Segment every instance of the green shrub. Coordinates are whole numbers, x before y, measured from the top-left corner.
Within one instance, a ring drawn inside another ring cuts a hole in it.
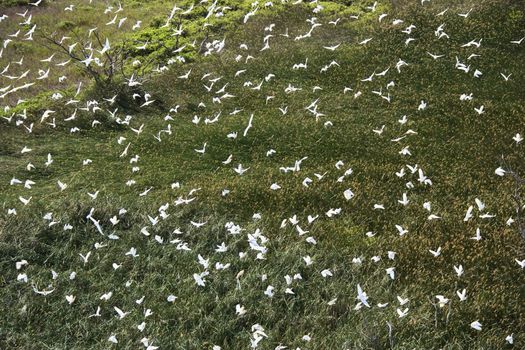
[[[63,30],[70,30],[76,27],[76,25],[74,22],[65,20],[67,21],[61,21],[57,24],[57,28]]]

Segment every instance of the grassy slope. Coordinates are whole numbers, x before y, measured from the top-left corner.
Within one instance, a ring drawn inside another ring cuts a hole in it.
[[[406,36],[388,24],[370,26],[344,18],[336,28],[324,24],[311,39],[295,42],[278,36],[271,41],[271,50],[262,52],[262,26],[274,23],[279,34],[288,26],[292,36],[307,30],[304,20],[310,15],[298,10],[270,18],[254,19],[247,28],[229,33],[226,53],[196,62],[188,82],[175,78],[190,69],[188,65],[150,82],[145,89],[166,106],[181,105],[172,123],[173,135],[158,143],[151,135],[166,126],[166,110],[153,108],[135,115],[132,126],[146,125],[142,135],[108,125],[69,136],[69,125],[55,130],[37,125],[33,136],[6,124],[2,125],[1,198],[4,208],[18,207],[18,217],[1,217],[2,297],[8,311],[3,313],[2,340],[10,348],[106,348],[108,335],[116,333],[122,348],[136,346],[143,335],[134,327],[142,321],[142,308],[133,302],[145,294],[144,306],[153,310],[144,334],[164,348],[211,348],[211,343],[237,349],[249,345],[249,327],[256,322],[264,326],[269,336],[260,346],[273,349],[279,343],[312,349],[385,347],[406,348],[501,348],[506,335],[514,331],[518,348],[523,346],[523,300],[525,280],[513,258],[522,258],[524,246],[514,228],[503,224],[512,213],[512,182],[493,175],[503,153],[514,168],[523,170],[521,148],[511,140],[523,121],[524,48],[507,44],[520,36],[523,19],[515,20],[501,1],[484,1],[466,21],[450,12],[443,20],[432,15],[445,7],[437,2],[426,10],[404,9],[396,16],[416,25],[415,43],[404,46]],[[51,268],[60,273],[54,293],[44,298],[33,293],[29,284],[16,283],[15,261],[25,258],[31,265],[24,270],[41,289],[50,283]],[[236,252],[248,249],[245,235],[259,227],[270,240],[267,261],[256,261],[253,252],[242,262]],[[227,91],[239,97],[214,106],[199,77],[208,72],[225,77],[216,86],[230,80]],[[233,266],[228,271],[211,271],[206,288],[198,288],[190,275],[203,269],[196,263],[196,253]],[[139,233],[143,225],[166,240],[176,238],[172,230],[180,226],[193,252],[178,251],[172,244],[161,245]],[[107,241],[84,221],[91,206],[107,232],[115,231],[122,239],[109,242],[108,248],[93,250],[93,243]],[[462,223],[463,213],[476,196],[482,199],[496,218]],[[279,229],[280,220],[295,214],[319,243],[312,247],[291,228]],[[456,54],[464,59],[474,51],[483,58],[471,64],[485,74],[478,80],[453,68]],[[391,302],[388,308],[354,311],[356,284],[360,283],[373,302]],[[414,174],[400,179],[393,174],[406,164],[419,164],[435,184],[431,187],[420,186]],[[128,159],[118,157],[123,148],[115,142],[123,134],[132,142],[130,156],[140,154],[140,172],[132,176]],[[248,66],[234,61],[239,42],[246,42],[255,58]],[[392,80],[396,83],[390,104],[369,92]],[[170,218],[151,228],[147,218],[168,201]],[[241,178],[220,162],[233,152],[234,162],[252,168]],[[296,297],[284,294],[284,274],[302,274],[303,283],[293,282]],[[248,137],[228,141],[226,134],[235,130],[241,134],[252,111],[255,124]],[[193,115],[210,116],[222,109],[220,123],[208,125],[190,123]],[[277,76],[259,92],[241,88],[245,80],[257,84],[270,72]],[[193,188],[201,188],[191,205],[174,207],[173,201]],[[397,294],[410,297],[408,317],[396,318]],[[281,174],[278,169],[308,155],[298,174]],[[12,176],[37,182],[31,191],[8,185]],[[409,178],[417,185],[409,192],[410,205],[405,208],[397,204]],[[223,225],[231,219],[247,230],[240,236],[227,235]],[[443,220],[427,222],[422,202],[429,201]],[[318,122],[303,109],[318,97],[322,117]],[[438,41],[432,33],[443,21],[453,39]],[[327,176],[307,189],[301,185],[303,178],[328,171]],[[366,84],[360,79],[391,66],[388,76]],[[458,45],[483,36],[480,50],[458,49]],[[435,294],[443,294],[453,301],[443,309],[434,309]],[[123,206],[130,211],[114,229],[109,220]],[[61,224],[50,228],[40,217],[50,210]],[[409,127],[419,133],[398,144],[389,140],[403,134]],[[319,75],[320,67],[334,59],[342,66]],[[114,317],[113,305],[133,313],[121,321]],[[345,85],[364,92],[360,98],[341,94]],[[276,296],[269,300],[262,294],[268,283],[276,286]],[[324,214],[330,208],[342,207],[342,215],[329,220]],[[460,304],[454,291],[467,287],[468,301]],[[292,71],[291,65],[309,59],[308,71]],[[248,314],[240,318],[234,315],[237,302],[247,306]],[[410,63],[399,75],[393,67],[400,57]],[[383,269],[396,265],[397,279],[390,282]],[[470,329],[468,324],[478,318],[484,325],[481,334]],[[355,172],[341,184],[334,181],[350,166]],[[357,197],[345,203],[341,191],[351,187]],[[485,238],[480,243],[468,239],[479,226]],[[231,250],[222,256],[213,250],[223,240]],[[289,96],[282,93],[289,83],[304,89]],[[474,92],[475,102],[459,102],[459,94]],[[467,272],[458,280],[452,266],[462,263]],[[33,196],[31,206],[21,207],[17,196]],[[320,47],[343,41],[344,45],[333,53]],[[89,264],[83,265],[77,254],[93,251]],[[434,62],[425,52],[446,53],[447,57]],[[409,233],[400,239],[393,224],[409,228]],[[328,282],[318,274],[327,267],[335,273]],[[133,259],[123,254],[134,245],[141,257]],[[115,295],[105,304],[97,298],[111,289]],[[413,155],[405,159],[397,152],[408,144]],[[309,227],[305,216],[321,213],[321,218]],[[208,142],[208,151],[202,157],[192,150]],[[42,166],[48,152],[56,160],[47,170]],[[434,259],[427,250],[442,246],[443,254]],[[484,103],[488,111],[479,117],[472,109]],[[209,221],[202,229],[194,229],[188,221]],[[499,71],[514,73],[510,82],[503,83]],[[312,255],[315,264],[306,268],[301,256]],[[103,318],[87,319],[101,304]],[[67,305],[64,295],[75,294],[78,298],[72,306]],[[381,138],[370,130],[384,124],[386,128]],[[386,250],[397,251],[396,262],[388,262]],[[38,169],[28,174],[23,168],[31,160]],[[408,113],[409,123],[403,127],[395,120]],[[70,185],[64,192],[57,191],[57,179]],[[428,109],[418,113],[417,106],[422,99],[428,102]],[[282,117],[277,108],[288,104],[290,113]],[[18,154],[24,144],[35,150],[27,155]],[[313,341],[305,346],[300,336],[311,333]],[[246,75],[233,79],[234,72],[247,66]],[[245,271],[238,291],[235,276],[241,270]],[[150,185],[154,189],[145,198],[137,195]],[[85,192],[101,189],[95,202]],[[372,211],[374,203],[383,203],[388,210]],[[179,298],[172,306],[165,301],[170,293]],[[374,36],[365,48],[354,42]],[[273,193],[268,187],[275,181],[283,188]],[[224,199],[219,194],[225,186],[233,192]],[[132,177],[138,183],[130,189],[123,184]],[[227,114],[237,107],[245,110],[235,117]],[[339,159],[347,164],[341,171],[333,166]],[[264,219],[254,222],[249,218],[258,211]],[[73,231],[61,230],[66,221],[75,226]],[[351,263],[359,255],[366,261],[360,266]],[[81,165],[85,157],[95,161],[88,168]],[[388,338],[387,320],[393,327],[393,339]],[[182,189],[170,189],[173,181],[181,181]],[[369,261],[374,254],[383,257],[379,264]],[[112,262],[123,263],[122,268],[113,273]],[[278,151],[272,158],[264,155],[271,147]],[[79,273],[74,282],[67,279],[70,271]],[[334,307],[325,304],[334,297],[339,299]],[[378,234],[370,239],[363,234],[369,230]],[[335,124],[331,129],[322,125],[327,119]],[[208,106],[203,110],[196,107],[201,100]],[[262,273],[268,274],[268,282],[260,282]],[[130,288],[123,286],[127,280],[135,281]],[[324,89],[313,94],[316,84]],[[267,95],[276,97],[266,105]]]
[[[28,6],[15,6],[9,3],[5,4],[0,3],[0,11],[9,16],[9,20],[1,21],[0,30],[3,34],[2,41],[8,35],[15,34],[21,27],[19,23],[25,21],[30,13],[33,17],[31,23],[38,25],[32,41],[14,39],[9,45],[2,57],[5,64],[24,58],[24,66],[11,64],[8,76],[18,76],[31,67],[46,67],[39,61],[52,55],[57,49],[42,38],[55,36],[58,40],[64,36],[72,37],[70,41],[64,40],[68,46],[78,37],[88,42],[85,33],[96,27],[102,38],[108,37],[113,48],[122,42],[138,60],[144,52],[137,51],[134,46],[141,46],[147,41],[151,42],[147,51],[154,50],[161,53],[161,46],[155,42],[161,39],[167,46],[176,41],[171,28],[163,30],[158,28],[164,24],[173,6],[173,2],[166,0],[139,1],[127,0],[120,2],[125,9],[117,14],[117,21],[124,17],[128,18],[119,29],[116,25],[107,25],[115,15],[119,2],[109,2],[95,1],[89,4],[81,0],[64,1],[58,0],[38,7]],[[34,101],[30,101],[35,94],[44,94],[50,91],[59,91],[63,94],[76,87],[79,81],[89,84],[90,76],[72,64],[57,68],[50,64],[52,77],[43,84],[37,84],[15,95],[7,96],[6,101],[12,106],[20,100],[28,100],[27,107],[34,105]],[[185,34],[180,40],[181,45],[197,37],[202,32],[196,23],[185,30]],[[19,85],[19,81],[0,76],[0,86]],[[69,58],[59,53],[53,63],[64,62]],[[187,7],[192,3],[188,0],[177,2],[178,6]],[[184,26],[192,24],[191,17],[185,16]],[[37,77],[37,69],[31,69],[29,77]],[[163,38],[152,38],[151,33],[164,34]],[[206,9],[206,4],[195,7],[200,12]],[[60,75],[66,75],[67,79],[62,82],[57,81]],[[141,23],[140,28],[132,29],[139,19]],[[63,10],[70,5],[75,6],[73,11]],[[20,17],[26,10],[29,10],[27,17]],[[53,73],[57,69],[61,73],[55,77]],[[26,27],[17,38],[22,38]],[[221,23],[218,18],[213,24]],[[113,12],[105,12],[110,7]]]

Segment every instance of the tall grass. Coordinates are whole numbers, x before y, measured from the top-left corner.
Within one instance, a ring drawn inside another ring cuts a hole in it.
[[[524,173],[522,146],[511,140],[523,123],[524,47],[508,44],[523,33],[523,6],[506,1],[461,2],[453,5],[445,17],[434,16],[450,3],[436,0],[424,6],[402,3],[394,10],[385,5],[372,15],[365,8],[371,1],[346,6],[324,1],[325,13],[316,14],[321,25],[309,39],[294,41],[292,37],[308,31],[314,5],[285,7],[251,19],[245,26],[233,21],[223,32],[227,45],[221,55],[195,56],[194,62],[174,67],[142,86],[157,102],[150,107],[119,113],[133,115],[131,127],[146,126],[140,136],[100,114],[80,114],[81,132],[70,135],[70,125],[60,122],[56,130],[38,123],[40,114],[27,117],[37,124],[33,135],[4,122],[1,127],[0,171],[0,271],[0,294],[5,306],[0,318],[0,344],[7,348],[34,349],[48,348],[88,349],[109,347],[108,337],[115,333],[122,348],[137,347],[144,335],[164,349],[211,349],[214,344],[230,350],[249,347],[252,324],[261,324],[268,336],[258,348],[273,349],[280,344],[293,349],[505,349],[505,337],[514,332],[515,348],[524,348],[525,276],[514,259],[523,259],[525,244],[514,226],[504,224],[514,211],[512,179],[494,175],[503,155],[516,172]],[[214,91],[229,81],[228,92],[237,97],[214,104],[201,79],[205,73],[224,78],[216,83]],[[456,54],[463,60],[474,51],[482,56],[471,64],[484,73],[481,80],[454,69]],[[246,238],[258,229],[268,238],[266,260],[257,259]],[[417,173],[400,178],[394,172],[417,163],[434,183],[431,187],[418,183]],[[476,209],[470,222],[462,221],[467,209],[479,197],[495,219],[481,219]],[[205,270],[197,261],[197,253],[211,260],[205,288],[196,286],[192,275]],[[92,208],[105,233],[120,236],[117,241],[104,238],[86,217]],[[225,136],[234,130],[242,133],[252,112],[255,118],[248,137],[231,140]],[[373,307],[356,309],[357,284],[365,290]],[[270,39],[271,50],[261,52],[264,27],[274,23],[274,38]],[[308,233],[302,237],[290,224],[281,229],[281,221],[295,215]],[[391,103],[371,93],[394,80]],[[167,202],[170,216],[153,227],[149,220]],[[414,23],[416,41],[406,46],[400,29]],[[8,185],[11,177],[36,181],[32,190]],[[22,271],[30,277],[30,283],[17,282],[16,261],[29,260]],[[306,156],[299,172],[285,174],[278,169]],[[444,21],[451,40],[436,40],[434,30]],[[304,110],[315,98],[323,115],[318,120]],[[256,85],[271,73],[276,76],[257,91],[243,87],[246,80]],[[458,47],[471,40],[483,38],[483,45],[476,51]],[[33,293],[32,284],[43,290],[51,282],[56,290],[46,297]],[[152,137],[170,122],[173,132],[159,142]],[[429,201],[441,220],[429,220],[422,203]],[[230,221],[244,228],[239,235],[229,234],[224,226]],[[389,73],[368,83],[360,80],[389,67]],[[109,221],[122,207],[128,211],[116,226]],[[152,310],[144,332],[137,330],[147,308]],[[116,319],[113,305],[131,313],[123,319]],[[181,106],[171,122],[164,119],[170,107]],[[241,177],[232,168],[239,163],[251,168]],[[234,59],[238,54],[255,56],[248,65]],[[129,159],[137,154],[139,171],[132,174]],[[292,66],[308,58],[308,70],[292,70]],[[341,65],[321,74],[320,68],[334,60]],[[409,129],[418,132],[399,142],[391,142]],[[206,124],[203,120],[223,111],[218,123]],[[455,291],[467,288],[467,300],[460,303]],[[451,299],[445,307],[438,307],[436,294]],[[235,314],[235,305],[243,304],[248,311],[243,317]],[[473,92],[474,102],[459,101],[460,94]],[[455,15],[472,7],[476,7],[467,20]],[[51,226],[42,217],[50,211],[58,224]],[[191,251],[177,250],[177,238],[187,243]],[[187,205],[174,205],[180,197],[197,199]],[[406,191],[411,202],[405,207],[397,203]],[[132,143],[128,157],[119,157],[127,141]],[[409,144],[412,156],[403,158],[398,152]],[[398,73],[394,66],[401,58],[409,64]],[[214,251],[222,241],[230,248],[225,254]],[[349,188],[357,195],[347,202],[342,192]],[[332,208],[341,208],[341,214],[330,218],[325,213]],[[477,319],[484,325],[480,333],[469,327]],[[29,206],[20,206],[19,195],[32,198]],[[272,299],[263,293],[269,284],[276,288]],[[194,151],[207,141],[209,147],[203,156]],[[218,261],[231,267],[219,272],[212,267]],[[410,308],[406,317],[399,319],[396,308]],[[303,89],[292,94],[283,93],[290,84]],[[487,112],[480,116],[472,109],[484,103]],[[89,262],[84,265],[78,254],[92,252]],[[111,290],[114,296],[106,303],[98,298]],[[466,272],[459,278],[453,270],[460,263]],[[390,279],[384,269],[395,267],[396,279]],[[321,48],[341,42],[341,47],[334,52]],[[513,73],[511,81],[504,82],[499,72]],[[124,255],[132,247],[137,248],[138,258]],[[55,161],[47,168],[43,165],[49,152]],[[284,276],[302,275],[288,286]],[[58,191],[57,179],[68,184],[66,191]],[[470,240],[479,226],[483,240]],[[388,20],[377,21],[380,11],[389,12]],[[306,216],[319,214],[319,218],[308,226]],[[429,103],[425,111],[416,110],[422,99]],[[341,182],[337,181],[349,167],[354,171]],[[391,25],[394,18],[404,19],[403,27]],[[435,61],[426,52],[447,54]],[[308,188],[301,183],[307,176],[315,180]],[[77,298],[71,306],[64,298],[72,293]],[[31,161],[38,167],[30,173],[24,168]],[[91,120],[102,119],[102,125],[91,129]],[[30,154],[19,154],[24,145],[34,149]],[[406,126],[397,122],[405,113],[409,116]],[[231,153],[235,157],[230,165],[221,164]],[[333,277],[321,277],[323,269],[331,269]],[[396,224],[409,230],[400,238]],[[374,37],[366,46],[355,44],[368,37]],[[17,216],[6,215],[7,209],[17,207]],[[101,317],[88,318],[101,305]],[[177,78],[192,68],[188,81]],[[371,130],[386,125],[381,137]],[[128,139],[123,146],[116,142],[121,134]],[[442,247],[439,258],[427,252]],[[189,221],[209,222],[200,229]],[[59,112],[66,117],[74,111],[68,107]],[[101,190],[95,201],[86,193]],[[316,237],[316,246],[305,241],[307,236]],[[315,263],[307,267],[304,257],[309,255]],[[272,192],[270,184],[278,183],[282,189]],[[166,300],[170,293],[178,297],[172,304]],[[337,27],[326,23],[341,16]],[[278,108],[288,105],[288,114],[282,115]],[[411,300],[400,307],[398,296]],[[95,242],[107,244],[106,248],[94,249]],[[387,210],[374,210],[374,204],[383,204]],[[360,14],[361,20],[349,19],[348,14]],[[292,40],[277,35],[288,30]],[[334,166],[340,159],[346,164],[339,170]],[[405,182],[412,181],[416,188],[407,190]],[[86,157],[94,162],[88,166],[81,165]],[[191,122],[195,115],[202,118],[198,125]],[[388,251],[397,252],[394,260],[388,258]],[[137,183],[130,187],[124,184],[131,178]],[[226,197],[220,194],[225,187],[231,191]],[[244,110],[237,115],[228,114],[237,108]],[[265,155],[269,149],[277,150],[272,157]],[[327,174],[319,181],[313,173]],[[148,196],[138,195],[151,186]],[[51,269],[60,275],[52,281]],[[134,302],[145,295],[142,306]],[[67,222],[74,230],[62,230]],[[145,226],[151,235],[140,233]],[[114,271],[112,263],[123,264]],[[343,94],[348,85],[354,91]],[[243,42],[249,50],[238,49]],[[238,252],[248,253],[240,260]],[[310,342],[301,339],[308,333]]]

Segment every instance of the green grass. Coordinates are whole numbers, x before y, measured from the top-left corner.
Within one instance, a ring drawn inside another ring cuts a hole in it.
[[[197,56],[189,64],[172,66],[167,73],[153,76],[141,89],[158,102],[144,109],[120,110],[118,116],[133,115],[130,127],[146,126],[140,136],[111,120],[104,111],[93,114],[80,111],[76,122],[63,122],[75,109],[57,104],[57,129],[40,123],[41,111],[30,113],[24,124],[35,123],[33,134],[1,120],[0,165],[0,294],[4,307],[0,317],[0,346],[16,349],[104,349],[111,346],[107,337],[116,333],[120,349],[141,346],[139,340],[146,336],[162,349],[211,349],[214,344],[230,349],[249,348],[251,326],[259,322],[268,336],[258,348],[273,349],[280,344],[296,349],[503,349],[506,335],[514,333],[516,349],[525,347],[524,309],[525,275],[513,259],[523,259],[525,245],[516,227],[504,224],[515,212],[513,180],[493,174],[498,165],[524,174],[523,148],[511,140],[524,123],[524,48],[508,43],[523,36],[525,10],[521,4],[500,0],[458,3],[443,17],[433,16],[451,4],[437,0],[424,6],[406,5],[393,9],[383,4],[374,14],[364,13],[368,0],[349,6],[323,2],[326,12],[316,15],[322,24],[310,38],[294,42],[293,37],[308,31],[312,6],[292,6],[265,12],[240,26],[240,12],[214,34],[227,42],[221,55]],[[214,104],[203,86],[205,72],[223,78],[214,85],[214,92],[229,82],[226,91],[237,97]],[[257,260],[245,236],[258,229],[268,238],[266,260]],[[465,224],[463,216],[476,197],[482,199],[494,219],[474,218]],[[434,184],[424,187],[409,170],[403,179],[394,174],[406,164],[418,164]],[[389,302],[388,307],[355,310],[358,283],[374,303]],[[197,253],[211,260],[205,288],[196,286],[192,274],[205,271],[197,261]],[[473,52],[482,55],[469,61],[473,67],[468,75],[454,68],[456,55],[463,61]],[[301,237],[293,227],[280,228],[281,221],[296,214],[307,234]],[[147,215],[157,216],[159,207],[169,202],[169,217],[152,227]],[[371,93],[393,80],[391,104]],[[275,22],[269,50],[261,52],[263,28]],[[299,172],[284,174],[278,169],[306,156]],[[409,297],[407,317],[397,318],[398,296]],[[285,294],[285,276],[300,273],[303,279],[292,283],[294,295]],[[106,234],[103,238],[86,217],[92,207]],[[256,91],[242,86],[250,80],[254,86],[272,72],[276,77]],[[31,190],[8,184],[13,177],[36,182]],[[229,235],[224,226],[230,220],[243,227],[241,235]],[[414,42],[405,47],[406,35],[399,30],[414,23]],[[304,109],[317,98],[321,116],[318,120]],[[51,283],[56,291],[45,297],[33,293],[32,283],[42,290]],[[433,31],[443,22],[450,40],[437,40]],[[423,203],[428,201],[441,220],[429,221]],[[389,74],[367,83],[360,80],[389,67]],[[458,47],[470,40],[484,38],[480,49]],[[152,137],[170,123],[173,135],[162,134],[162,143]],[[435,306],[438,293],[452,300],[443,309]],[[129,210],[114,227],[109,220],[122,208]],[[113,305],[131,313],[122,320],[116,319]],[[192,251],[176,250],[175,238],[188,243]],[[320,68],[334,59],[341,65],[320,74]],[[234,60],[238,54],[255,56],[248,65]],[[467,287],[468,300],[460,303],[455,291]],[[389,141],[410,129],[418,132],[398,142]],[[241,177],[231,169],[238,164],[251,168]],[[242,318],[235,314],[235,304],[243,304],[248,310]],[[50,211],[58,224],[50,227],[42,217]],[[171,122],[164,120],[169,108],[180,105]],[[221,111],[219,122],[206,125],[203,120]],[[247,137],[241,136],[252,112],[255,116]],[[404,191],[411,199],[407,207],[397,204]],[[466,273],[458,279],[452,266],[462,264]],[[342,192],[349,187],[357,196],[346,202]],[[290,69],[308,57],[308,70]],[[189,205],[174,205],[179,198],[196,197]],[[272,299],[262,294],[270,283],[276,289]],[[226,271],[215,271],[215,262],[232,264]],[[477,319],[484,325],[480,333],[468,326]],[[330,208],[341,208],[341,214],[330,218],[325,214]],[[17,272],[14,262],[26,259],[30,264]],[[395,266],[396,278],[390,281],[384,269]],[[29,284],[15,281],[21,271],[28,274]],[[397,234],[396,223],[410,230],[403,238]],[[400,58],[410,64],[397,73],[395,65]],[[461,102],[459,95],[473,92],[474,101]],[[427,251],[442,246],[442,255],[436,259]],[[230,247],[227,253],[214,252],[222,241]],[[133,15],[139,17],[149,8],[131,7]],[[467,20],[455,15],[471,8],[475,8]],[[447,54],[435,62],[425,51]],[[283,93],[288,84],[303,89],[291,94]],[[111,290],[114,296],[106,303],[98,298]],[[406,158],[398,152],[407,145],[413,154]],[[207,141],[208,148],[202,156],[194,151]],[[335,276],[325,279],[319,272],[329,268]],[[354,171],[341,182],[336,181],[349,167]],[[319,214],[319,219],[308,226],[306,216]],[[189,221],[208,221],[202,228],[194,228]],[[93,253],[85,266],[78,254]],[[129,141],[131,145],[127,157],[118,157]],[[426,111],[416,110],[421,100],[429,102]],[[487,112],[479,116],[473,109],[484,104]],[[483,240],[470,240],[479,226]],[[101,318],[87,318],[101,305]],[[410,116],[406,125],[396,122],[404,113]],[[314,264],[307,267],[301,257],[312,256]],[[379,24],[376,17],[383,11],[390,15]],[[321,47],[341,43],[334,53]],[[64,298],[72,293],[77,298],[71,306]],[[398,27],[390,25],[396,17],[406,21]],[[301,184],[307,176],[315,181],[307,188]],[[135,246],[139,258],[124,255]],[[165,301],[170,293],[179,297],[173,304]],[[225,136],[234,130],[240,134],[234,141]],[[47,153],[51,153],[55,162],[46,168]],[[348,19],[347,13],[361,13],[359,20]],[[481,79],[471,77],[476,68],[484,73]],[[389,250],[397,252],[394,262],[386,258]],[[317,239],[317,246],[304,241],[309,235]],[[381,137],[371,130],[386,125]],[[33,198],[27,207],[17,197]],[[202,118],[197,126],[190,121],[196,114]],[[86,193],[101,190],[95,201]],[[191,68],[189,80],[177,79]],[[37,167],[31,172],[24,169],[30,161]],[[154,314],[144,320],[145,308],[150,308]],[[8,208],[17,208],[17,216],[7,215]],[[147,324],[143,333],[136,328],[143,320]],[[300,338],[307,333],[313,338],[308,344]],[[355,43],[373,36],[365,47]],[[57,179],[69,186],[59,192]],[[275,182],[283,188],[275,192],[269,188]],[[335,28],[327,21],[342,17]],[[80,133],[70,134],[73,125],[81,127]],[[19,153],[24,146],[34,149],[28,154]],[[372,209],[378,203],[386,205],[384,211]],[[288,113],[283,116],[278,108],[288,105]],[[81,162],[89,157],[94,163],[84,167]],[[288,28],[291,39],[278,36]],[[513,74],[505,83],[499,73]],[[147,226],[151,236],[145,237],[140,230]],[[140,155],[137,165],[128,161],[135,155]],[[225,187],[232,192],[224,198],[220,193]],[[346,164],[339,170],[334,167],[340,159]],[[406,181],[413,181],[415,189],[406,189]],[[120,240],[108,240],[110,232],[119,236]],[[238,48],[242,42],[248,44],[248,52]],[[236,275],[244,270],[238,289]],[[121,146],[116,141],[121,135],[127,138]],[[232,164],[221,164],[232,153]],[[261,213],[262,220],[253,220],[253,213]],[[244,110],[236,115],[228,115],[238,107]],[[249,253],[243,260],[237,256],[240,251]],[[92,129],[93,118],[103,123]],[[163,238],[163,245],[154,240],[155,234]],[[95,242],[109,245],[95,250]],[[369,230],[377,234],[370,239],[365,234]],[[148,196],[138,195],[152,186]],[[115,272],[111,263],[123,264]],[[180,182],[181,188],[171,188],[173,182]],[[51,269],[60,275],[52,281]],[[321,181],[313,175],[327,173]],[[75,227],[64,232],[66,222]],[[52,22],[43,11],[40,18]],[[143,305],[134,303],[145,295]],[[344,86],[354,89],[343,95]],[[361,256],[363,264],[351,262]],[[57,11],[53,4],[44,11]],[[277,153],[267,158],[269,148]],[[137,184],[125,186],[131,178]],[[233,77],[242,68],[246,73]]]

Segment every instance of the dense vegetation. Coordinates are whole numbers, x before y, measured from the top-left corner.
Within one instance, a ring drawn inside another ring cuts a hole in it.
[[[24,95],[10,96],[0,124],[0,296],[4,306],[0,318],[0,347],[8,349],[95,349],[140,347],[143,336],[162,349],[249,349],[257,323],[265,330],[257,349],[274,349],[280,345],[293,349],[488,349],[525,348],[525,272],[517,263],[525,258],[525,243],[519,231],[521,188],[509,171],[524,175],[523,144],[512,139],[523,130],[525,111],[525,44],[510,44],[525,35],[525,5],[507,0],[456,1],[433,0],[423,4],[399,1],[395,7],[385,1],[334,1],[295,5],[277,3],[243,22],[252,1],[218,1],[233,8],[204,28],[207,3],[163,26],[174,4],[170,1],[122,1],[130,26],[141,18],[145,24],[139,30],[104,30],[115,46],[127,44],[130,60],[154,60],[141,86],[123,92],[140,96],[109,103],[114,91],[101,91],[79,65],[53,73],[53,81],[36,85]],[[58,27],[60,35],[105,25],[114,15],[99,16],[106,4],[77,2],[78,12],[55,19],[70,2],[54,1],[34,14],[43,35]],[[36,68],[55,48],[31,42],[17,42],[0,67],[23,56]],[[199,43],[225,40],[224,48],[206,56]],[[0,28],[0,32],[15,33],[19,20],[10,17]],[[358,285],[367,293],[370,309],[356,299]],[[197,285],[194,275],[209,270],[204,287]],[[101,110],[79,109],[95,98]],[[178,38],[170,34],[183,23],[187,31]],[[293,40],[312,29],[312,23],[321,23],[308,38]],[[120,320],[114,306],[131,313]],[[239,163],[248,170],[241,176],[233,170]],[[55,110],[54,116],[42,121],[44,110]],[[84,81],[83,91],[74,98],[78,81]],[[156,102],[143,107],[145,92]],[[64,85],[55,83],[62,73],[69,75]],[[456,292],[466,288],[466,301],[460,301]],[[457,68],[457,59],[470,67],[468,72]],[[209,268],[199,263],[198,254],[209,260]],[[132,49],[145,42],[152,43],[147,50]],[[236,304],[246,307],[246,314],[236,314]],[[438,38],[441,24],[450,38]],[[470,326],[475,320],[483,324],[480,332]],[[507,171],[506,177],[494,174],[499,166]],[[26,7],[5,9],[13,16]],[[194,1],[176,1],[183,10]],[[225,253],[215,250],[222,242],[229,248]],[[481,45],[461,46],[482,37]],[[33,290],[54,290],[44,297]],[[82,100],[77,105],[64,103],[71,98]],[[436,294],[450,300],[440,306]],[[17,270],[15,263],[24,260],[29,263]],[[99,299],[107,292],[113,292],[108,301]],[[119,75],[114,82],[119,87],[125,78]],[[460,265],[465,269],[460,277],[454,268]],[[101,306],[101,317],[89,317]],[[264,36],[273,34],[266,50]],[[470,205],[473,217],[463,220]],[[36,183],[24,189],[26,178]],[[1,87],[12,84],[2,76]],[[256,244],[265,247],[265,253],[255,250]],[[273,298],[264,293],[273,285]],[[396,225],[409,231],[401,236]],[[126,254],[135,247],[138,257]],[[307,62],[307,69],[292,67]],[[107,341],[114,334],[119,344]],[[58,90],[63,98],[50,98]],[[175,64],[164,63],[179,55]],[[253,113],[253,127],[246,128]],[[216,262],[230,267],[216,269]],[[514,345],[505,340],[512,333]],[[400,204],[406,192],[409,202]],[[482,238],[474,240],[478,227]],[[132,115],[129,125],[121,121]],[[29,282],[19,280],[23,272]]]

